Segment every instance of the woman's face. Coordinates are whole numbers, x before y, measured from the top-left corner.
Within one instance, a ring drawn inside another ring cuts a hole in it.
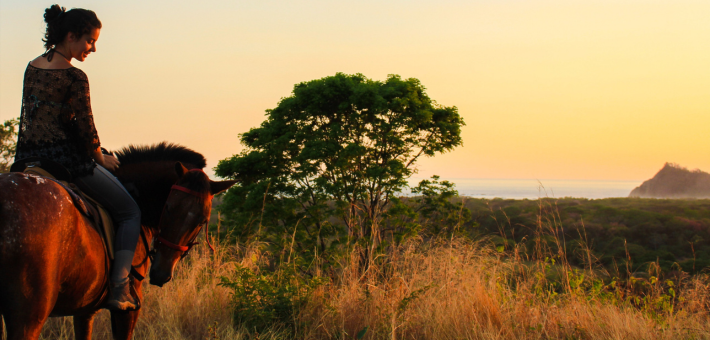
[[[96,41],[98,40],[100,33],[100,29],[94,28],[89,33],[85,34],[77,39],[72,33],[69,33],[67,41],[67,46],[71,55],[70,58],[72,57],[77,60],[83,62],[86,58],[91,52],[96,52]]]

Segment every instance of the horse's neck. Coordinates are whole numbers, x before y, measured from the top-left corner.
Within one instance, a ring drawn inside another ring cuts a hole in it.
[[[116,174],[117,177],[123,184],[139,205],[142,216],[141,221],[143,225],[152,228],[157,228],[161,213],[170,191],[171,186],[177,181],[177,175],[174,169],[174,162],[146,162],[144,163],[130,164],[120,167]]]

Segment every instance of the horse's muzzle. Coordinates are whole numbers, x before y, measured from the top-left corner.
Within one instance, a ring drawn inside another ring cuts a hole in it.
[[[161,287],[172,279],[172,276],[170,275],[166,277],[162,278],[159,276],[150,275],[149,283],[152,285],[155,285]]]

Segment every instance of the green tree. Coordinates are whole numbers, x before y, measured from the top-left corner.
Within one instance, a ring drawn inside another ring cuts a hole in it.
[[[446,181],[439,181],[440,177],[435,175],[428,179],[423,180],[416,186],[411,189],[413,197],[393,197],[392,202],[381,223],[382,229],[394,242],[398,242],[417,233],[426,238],[436,237],[443,234],[449,237],[453,234],[473,236],[471,231],[475,230],[476,223],[470,224],[472,216],[471,211],[463,205],[464,199],[460,199],[453,183]],[[468,231],[463,228],[468,227]]]
[[[222,206],[228,221],[241,227],[237,235],[251,236],[256,233],[298,248],[300,252],[323,251],[344,237],[350,242],[378,243],[381,237],[378,223],[394,195],[407,187],[406,179],[412,175],[418,158],[448,151],[462,144],[460,129],[464,123],[456,108],[439,106],[426,95],[424,86],[416,79],[405,79],[391,74],[385,82],[371,80],[360,74],[351,75],[339,74],[295,85],[291,96],[282,99],[276,108],[267,111],[267,118],[260,126],[241,135],[241,141],[245,148],[239,155],[220,161],[216,169],[217,176],[240,179],[242,183],[229,191]]]
[[[12,119],[4,122],[4,124],[0,125],[0,173],[4,173],[9,172],[10,167],[15,156],[17,136],[18,133],[17,128],[19,124],[19,119]]]
[[[412,188],[412,193],[419,196],[413,200],[417,203],[416,210],[420,214],[424,220],[422,224],[428,226],[430,234],[435,235],[443,232],[449,234],[454,232],[461,227],[461,224],[470,220],[472,216],[470,210],[464,207],[462,201],[456,202],[452,201],[458,197],[458,191],[454,189],[455,185],[448,181],[439,181],[440,176],[432,176],[431,180],[422,180],[416,187]]]

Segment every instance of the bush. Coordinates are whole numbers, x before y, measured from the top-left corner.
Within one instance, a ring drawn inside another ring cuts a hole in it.
[[[254,270],[238,265],[232,277],[221,277],[221,285],[231,289],[231,305],[233,309],[233,319],[237,328],[243,327],[257,332],[261,332],[267,329],[273,329],[275,324],[281,325],[292,330],[296,328],[296,319],[299,308],[305,305],[314,289],[324,283],[324,279],[317,277],[313,278],[300,275],[290,266],[284,266],[273,272]]]

